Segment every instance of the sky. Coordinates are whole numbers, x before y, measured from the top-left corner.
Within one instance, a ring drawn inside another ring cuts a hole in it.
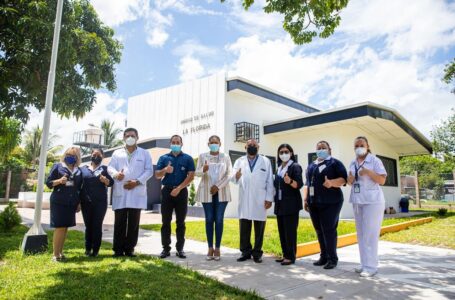
[[[282,16],[278,14],[265,14],[262,9],[265,0],[256,0],[248,12],[242,8],[240,0],[226,0],[223,4],[218,0],[90,0],[102,22],[114,28],[115,36],[124,46],[121,63],[116,68],[117,90],[113,93],[103,90],[97,91],[97,102],[92,110],[82,120],[62,119],[54,113],[51,120],[51,132],[59,136],[57,143],[67,147],[72,144],[73,132],[86,129],[89,124],[99,125],[103,118],[114,121],[117,127],[123,128],[126,119],[127,101],[129,97],[223,71],[227,72],[229,76],[241,76],[299,99],[303,102],[323,110],[368,101],[375,102],[395,109],[409,121],[428,138],[433,127],[451,114],[450,108],[455,108],[455,95],[450,93],[451,87],[441,81],[445,65],[455,57],[455,2],[438,0],[351,0],[341,15],[342,21],[335,34],[326,39],[316,38],[312,43],[299,46],[294,44],[287,33],[282,28]],[[37,125],[42,126],[43,113],[32,110],[27,130]]]

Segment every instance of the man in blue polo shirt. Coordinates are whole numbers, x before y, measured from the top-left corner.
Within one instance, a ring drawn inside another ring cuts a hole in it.
[[[180,258],[187,258],[183,250],[185,239],[185,220],[187,212],[188,202],[188,193],[187,186],[194,180],[195,165],[192,157],[182,152],[181,149],[183,144],[182,139],[178,134],[171,137],[170,144],[171,152],[160,157],[157,166],[157,170],[155,173],[156,179],[162,179],[163,188],[162,189],[162,199],[161,210],[162,218],[161,237],[163,250],[160,256],[162,258],[170,257],[171,231],[171,224],[173,211],[175,210],[176,218],[176,233],[177,237],[176,248],[177,252],[176,255]]]

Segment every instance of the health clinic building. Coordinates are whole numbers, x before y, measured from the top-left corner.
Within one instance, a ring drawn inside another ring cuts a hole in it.
[[[398,159],[402,156],[432,153],[432,147],[430,141],[395,110],[375,103],[368,102],[322,111],[303,103],[296,99],[243,78],[237,77],[228,78],[225,73],[219,73],[211,76],[132,97],[128,101],[127,125],[138,129],[140,138],[140,146],[149,150],[155,164],[161,154],[169,151],[169,137],[176,133],[183,137],[183,151],[196,158],[200,153],[208,151],[208,137],[214,134],[220,136],[222,142],[221,151],[230,155],[233,163],[240,156],[245,155],[244,142],[250,138],[256,138],[260,144],[260,153],[269,157],[276,169],[276,157],[277,147],[283,143],[288,143],[293,147],[299,163],[305,168],[315,159],[315,149],[317,141],[326,140],[331,144],[332,156],[342,161],[347,168],[354,157],[353,142],[355,137],[362,135],[368,138],[373,153],[383,161],[388,173],[387,181],[383,189],[386,200],[386,207],[393,206],[398,212],[398,204],[400,197],[400,181]],[[226,210],[226,217],[237,217],[238,190],[236,185],[231,184],[233,200]],[[350,187],[343,187],[345,201],[341,214],[341,218],[352,218],[353,214],[351,206],[348,202]]]

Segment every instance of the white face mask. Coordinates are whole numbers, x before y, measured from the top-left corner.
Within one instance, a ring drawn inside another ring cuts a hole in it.
[[[284,154],[280,154],[279,156],[282,161],[285,162],[289,161],[291,156],[290,153],[282,153]]]
[[[125,141],[126,145],[129,146],[134,146],[136,142],[136,139],[135,138],[130,136],[131,137],[126,138]]]
[[[367,149],[364,147],[359,147],[355,149],[355,152],[356,156],[360,156],[360,157],[365,155],[367,153]]]

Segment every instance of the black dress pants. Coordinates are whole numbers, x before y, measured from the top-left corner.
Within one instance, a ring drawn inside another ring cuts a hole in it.
[[[243,256],[252,256],[255,258],[261,258],[263,254],[262,247],[266,221],[258,221],[254,220],[254,221],[246,219],[239,219],[240,229],[240,250]],[[255,239],[254,248],[252,247],[251,240],[251,235],[252,223],[254,223],[254,229]]]
[[[277,221],[280,240],[283,256],[283,258],[288,259],[294,262],[296,258],[297,244],[297,232],[299,220],[299,212],[294,214],[290,215],[277,216]]]
[[[115,210],[114,236],[113,243],[113,248],[114,252],[118,254],[123,253],[133,253],[138,240],[140,218],[141,214],[141,209],[129,208],[124,208]]]
[[[337,203],[321,204],[310,204],[310,216],[317,235],[321,250],[321,259],[337,263],[338,261],[337,250],[337,228],[339,219],[339,215],[342,207],[342,201]]]
[[[187,188],[181,190],[179,194],[175,197],[172,197],[170,194],[173,188],[164,186],[162,190],[162,199],[161,210],[162,218],[161,237],[163,249],[165,251],[171,251],[171,228],[172,216],[175,209],[176,221],[176,237],[177,235],[176,250],[178,251],[182,251],[184,247],[185,239],[185,221],[187,213],[188,207],[188,192]]]
[[[81,201],[81,209],[84,222],[85,226],[85,248],[87,252],[93,251],[93,253],[98,253],[101,245],[102,235],[102,226],[103,222],[107,209],[107,200],[102,201]]]

